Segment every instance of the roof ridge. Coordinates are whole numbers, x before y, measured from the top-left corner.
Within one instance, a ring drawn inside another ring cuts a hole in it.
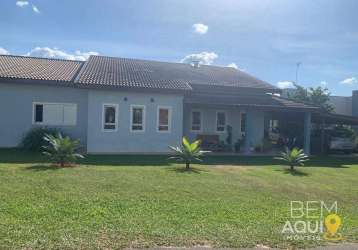
[[[83,63],[85,61],[78,60],[74,60],[58,58],[42,57],[30,56],[22,55],[18,55],[6,54],[4,55],[0,55],[0,57],[9,57],[26,58],[34,59],[47,60],[60,61],[77,62]]]

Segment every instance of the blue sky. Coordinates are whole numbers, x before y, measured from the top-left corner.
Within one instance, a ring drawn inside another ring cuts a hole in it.
[[[90,54],[160,60],[175,62],[185,59],[198,58],[205,63],[226,66],[231,64],[275,85],[285,86],[295,79],[296,62],[302,62],[299,71],[299,83],[305,86],[327,86],[333,95],[350,95],[353,89],[358,89],[358,1],[354,0],[296,0],[248,0],[244,1],[236,0],[198,0],[194,1],[178,0],[130,0],[123,1],[117,0],[30,0],[26,1],[2,0],[0,4],[0,52],[20,55],[49,56],[76,59],[84,59]]]

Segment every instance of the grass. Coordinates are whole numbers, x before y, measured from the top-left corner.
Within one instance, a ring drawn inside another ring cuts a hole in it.
[[[130,247],[177,246],[191,246],[206,245],[216,247],[252,247],[258,244],[282,248],[296,248],[328,244],[324,241],[297,240],[286,240],[281,233],[285,221],[290,218],[290,200],[306,201],[321,200],[329,203],[338,201],[338,211],[344,223],[340,231],[347,242],[358,242],[358,158],[317,157],[294,173],[290,172],[268,157],[207,157],[201,165],[195,165],[191,172],[182,171],[183,167],[169,162],[166,156],[89,156],[76,167],[59,169],[48,164],[42,156],[13,150],[0,150],[0,245],[2,249],[104,249],[112,249]]]

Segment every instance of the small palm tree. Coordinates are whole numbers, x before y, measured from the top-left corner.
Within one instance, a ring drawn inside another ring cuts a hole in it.
[[[287,146],[285,149],[285,151],[280,152],[280,157],[275,157],[275,159],[285,161],[290,168],[291,171],[294,171],[295,166],[304,166],[304,163],[309,160],[309,157],[304,153],[303,149],[300,149],[296,147],[290,150]]]
[[[189,141],[186,137],[183,137],[182,142],[182,146],[178,147],[169,146],[170,149],[174,151],[177,155],[173,157],[170,157],[170,159],[175,159],[184,162],[186,165],[186,169],[189,170],[190,168],[190,164],[194,161],[203,161],[199,158],[205,153],[210,151],[202,151],[200,147],[201,143],[201,140],[197,140],[191,143]]]
[[[49,145],[43,146],[44,150],[43,154],[46,155],[52,160],[56,163],[63,167],[67,164],[72,163],[78,158],[84,158],[84,156],[78,153],[77,152],[79,148],[80,144],[80,140],[71,140],[68,136],[64,137],[59,132],[57,136],[47,134],[44,136],[44,140],[49,143],[47,144]]]

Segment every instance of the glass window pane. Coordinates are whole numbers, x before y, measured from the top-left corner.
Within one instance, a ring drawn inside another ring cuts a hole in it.
[[[115,115],[115,107],[111,106],[106,106],[105,109],[105,123],[115,123],[116,118],[115,117],[116,113]]]
[[[223,112],[218,112],[217,115],[217,125],[224,125],[226,124],[226,120],[225,113]]]
[[[105,124],[104,127],[104,129],[113,130],[115,129],[115,125],[113,124]]]
[[[43,105],[41,104],[36,104],[35,107],[35,122],[43,122]]]
[[[169,127],[164,125],[160,125],[162,126],[159,126],[159,131],[168,131],[169,129]]]
[[[192,114],[192,118],[193,124],[201,124],[201,121],[200,112],[193,112]]]
[[[245,132],[246,130],[246,113],[242,113],[241,116],[241,132]]]
[[[169,110],[167,109],[160,109],[159,112],[159,124],[162,125],[168,125],[169,123]]]
[[[143,120],[143,109],[141,108],[133,108],[133,124],[142,124]]]

